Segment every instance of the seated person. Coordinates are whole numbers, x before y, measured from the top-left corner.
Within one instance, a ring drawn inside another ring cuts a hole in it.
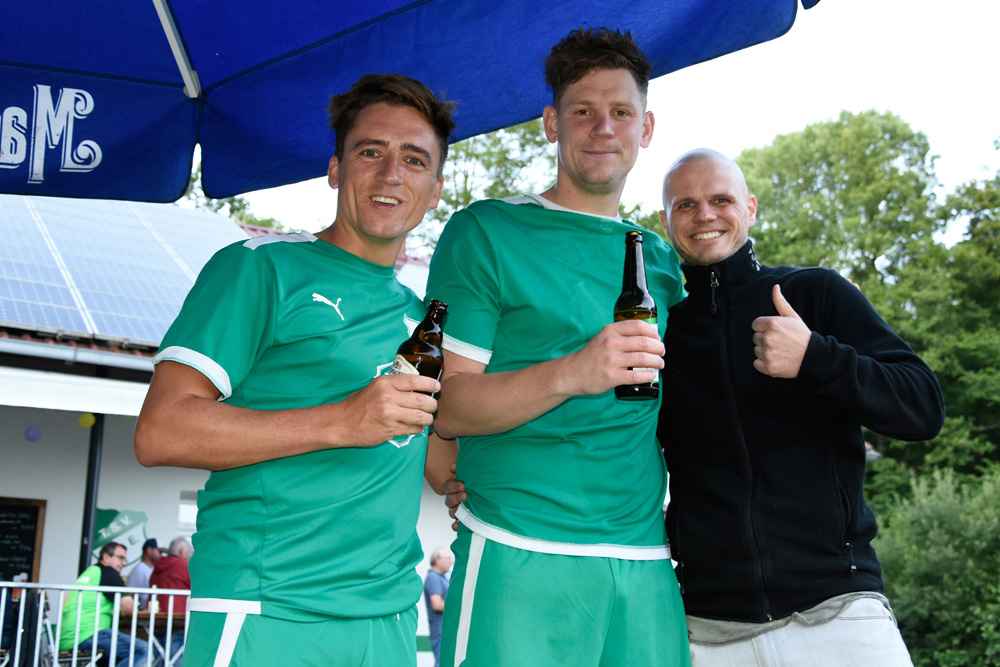
[[[109,655],[113,637],[117,635],[116,653],[112,661],[119,667],[129,666],[129,655],[133,653],[133,665],[139,665],[145,662],[148,649],[147,643],[140,639],[134,639],[128,634],[112,628],[112,618],[115,596],[112,592],[84,592],[80,594],[72,591],[68,594],[62,614],[62,628],[59,640],[59,651],[72,650],[74,645],[81,650],[100,650]],[[125,587],[120,573],[127,562],[127,549],[117,542],[109,542],[100,549],[98,564],[86,568],[75,582],[79,585]],[[122,595],[120,604],[121,615],[132,615],[134,597]],[[79,631],[77,635],[77,623],[79,619]],[[95,616],[97,621],[95,636]]]
[[[191,589],[191,584],[188,563],[193,553],[193,547],[190,541],[183,537],[177,537],[170,543],[168,555],[158,560],[154,565],[149,582],[149,586],[164,589]],[[188,596],[169,596],[157,595],[157,613],[167,613],[171,612],[170,599],[173,599],[172,613],[181,615],[186,612]],[[175,656],[184,643],[184,631],[172,633],[171,640],[170,655]],[[166,634],[157,634],[157,639],[163,644],[166,640]],[[183,661],[179,658],[173,662],[173,667],[181,667]]]

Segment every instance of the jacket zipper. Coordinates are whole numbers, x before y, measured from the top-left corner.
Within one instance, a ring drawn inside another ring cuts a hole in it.
[[[710,313],[714,315],[717,313],[716,292],[716,288],[719,287],[719,281],[714,271],[710,271]]]
[[[738,438],[748,485],[744,505],[747,509],[744,515],[744,523],[750,550],[752,555],[755,584],[760,593],[760,610],[769,621],[774,619],[772,608],[767,591],[761,553],[757,538],[753,514],[753,494],[752,483],[753,479],[750,455],[735,398],[732,363],[730,364],[728,338],[729,340],[728,313],[723,313],[723,323],[722,351],[727,379],[726,385],[727,399],[735,433]],[[718,310],[715,290],[721,286],[713,270],[710,274],[711,298],[711,313],[716,314]]]

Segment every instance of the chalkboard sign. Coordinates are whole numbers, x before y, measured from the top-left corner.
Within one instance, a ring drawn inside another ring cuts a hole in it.
[[[12,581],[17,575],[27,574],[29,582],[38,582],[46,501],[40,500],[0,497],[0,580]]]

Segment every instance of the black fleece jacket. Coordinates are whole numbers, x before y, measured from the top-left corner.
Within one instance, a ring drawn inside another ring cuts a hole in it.
[[[866,455],[861,426],[894,439],[923,440],[935,437],[944,422],[944,401],[935,375],[874,310],[859,289],[833,271],[821,268],[765,267],[756,263],[750,241],[737,254],[713,266],[683,266],[689,296],[669,310],[659,432],[670,475],[670,497],[666,525],[688,615],[753,623],[782,618],[834,596],[853,591],[883,591],[881,568],[870,542],[876,535],[875,516],[862,497]],[[779,380],[754,369],[752,321],[757,317],[778,315],[771,297],[774,283],[813,333],[797,378]]]

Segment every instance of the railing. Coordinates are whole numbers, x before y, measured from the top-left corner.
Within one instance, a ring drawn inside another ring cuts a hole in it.
[[[184,645],[176,636],[186,633],[189,617],[188,612],[174,614],[175,595],[188,596],[191,591],[170,589],[17,583],[0,581],[0,632],[9,622],[7,616],[12,613],[16,620],[11,637],[3,637],[4,650],[0,652],[0,667],[53,667],[57,665],[96,666],[106,652],[112,659],[108,661],[113,666],[124,656],[117,656],[120,631],[129,637],[129,663],[130,667],[173,667],[181,661]],[[107,604],[106,592],[114,594],[110,630],[110,642],[97,642],[96,637],[101,628],[100,604]],[[88,610],[86,605],[93,605],[94,618],[93,627],[81,628],[81,611]],[[70,645],[59,647],[59,641],[64,629],[64,621],[74,623]],[[75,594],[77,611],[73,618],[64,619],[63,609],[68,599]],[[122,597],[132,597],[134,612],[130,615],[121,614]],[[150,594],[150,610],[138,611],[138,594]],[[78,644],[92,637],[93,650],[81,650]],[[12,605],[8,604],[17,591],[21,592],[18,601]],[[139,642],[146,642],[147,648],[144,652]]]

